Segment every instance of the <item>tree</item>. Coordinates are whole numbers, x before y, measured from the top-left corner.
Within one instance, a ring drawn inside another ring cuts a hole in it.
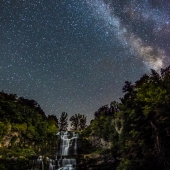
[[[112,116],[113,115],[113,111],[112,108],[109,108],[108,105],[105,105],[101,107],[94,113],[95,118],[97,118],[103,115],[104,116]]]
[[[71,124],[71,128],[72,126],[71,130],[78,130],[79,126],[80,119],[79,121],[80,118],[80,114],[76,114],[70,118]]]
[[[121,150],[123,157],[119,166],[118,169],[129,169],[133,170],[148,169],[163,169],[168,170],[170,163],[170,155],[169,157],[170,149],[169,145],[170,141],[170,126],[169,128],[170,121],[170,117],[169,113],[170,107],[170,74],[169,69],[162,70],[161,76],[155,71],[151,69],[151,75],[147,76],[145,75],[138,81],[132,87],[130,83],[126,83],[126,87],[124,89],[125,95],[123,99],[121,112],[124,114],[124,119],[122,135],[124,141]]]
[[[82,130],[86,128],[87,127],[86,122],[86,116],[82,115],[80,115],[79,126],[79,130]]]
[[[66,112],[62,112],[61,116],[59,120],[58,125],[59,131],[66,131],[68,126],[68,121],[67,123],[68,118],[68,114]]]
[[[82,130],[87,127],[86,122],[86,116],[83,115],[78,113],[78,114],[73,115],[70,119],[71,123],[71,127],[73,127],[70,129],[75,130]]]
[[[51,123],[56,125],[57,128],[58,126],[58,120],[56,116],[54,115],[48,115],[47,120],[48,122],[52,122]]]

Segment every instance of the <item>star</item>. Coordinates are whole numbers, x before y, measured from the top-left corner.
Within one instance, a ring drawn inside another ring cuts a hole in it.
[[[0,37],[0,79],[0,89],[7,93],[13,93],[23,97],[37,101],[47,115],[52,114],[60,116],[63,111],[68,113],[69,117],[78,113],[86,115],[89,121],[94,118],[94,112],[103,105],[110,104],[112,101],[117,100],[122,96],[122,88],[125,81],[135,82],[144,74],[150,72],[150,69],[154,69],[159,72],[161,68],[169,65],[170,43],[169,37],[170,33],[170,2],[166,0],[162,3],[149,0],[125,0],[121,1],[107,0],[84,0],[80,1],[74,0],[50,1],[19,1],[3,0],[0,4],[0,28],[1,32]]]

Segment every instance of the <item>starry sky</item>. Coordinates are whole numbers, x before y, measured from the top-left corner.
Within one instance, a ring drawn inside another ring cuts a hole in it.
[[[158,71],[170,64],[170,1],[168,0],[0,0],[0,89],[7,93],[13,93],[26,98],[36,100],[40,105],[46,114],[53,114],[59,116],[63,111],[68,113],[69,117],[77,113],[85,114],[88,118],[88,121],[94,118],[94,112],[104,105],[116,100],[123,96],[122,88],[126,80],[133,82],[137,81],[144,73],[149,73],[151,68]]]

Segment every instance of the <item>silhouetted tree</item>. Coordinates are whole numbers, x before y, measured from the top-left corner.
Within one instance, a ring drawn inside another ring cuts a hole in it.
[[[112,116],[113,115],[113,111],[111,107],[109,109],[108,105],[105,105],[101,107],[98,109],[99,110],[94,113],[96,119],[97,118],[101,116],[101,115],[108,116]]]
[[[79,121],[80,117],[80,114],[76,114],[70,118],[71,124],[71,130],[78,130],[79,126],[80,119]]]
[[[87,127],[86,122],[86,116],[84,115],[80,115],[79,128],[79,130],[82,130],[86,128]]]
[[[86,116],[83,115],[78,113],[79,114],[76,114],[70,118],[71,124],[71,128],[72,126],[71,130],[82,130],[87,127],[86,122]]]
[[[66,112],[62,112],[61,116],[59,120],[58,125],[59,131],[66,131],[68,126],[68,121],[67,123],[68,119],[68,114]]]

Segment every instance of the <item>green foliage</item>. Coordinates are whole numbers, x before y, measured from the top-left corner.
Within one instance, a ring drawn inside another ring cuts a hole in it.
[[[7,134],[9,127],[9,122],[7,122],[7,121],[3,123],[3,122],[0,121],[0,142],[2,140],[5,134]]]
[[[142,76],[141,79],[132,84],[131,82],[126,81],[123,88],[124,96],[120,99],[122,103],[115,102],[111,102],[110,107],[107,105],[101,107],[94,114],[95,118],[87,128],[86,125],[86,117],[80,114],[76,114],[70,118],[72,130],[80,130],[80,138],[83,146],[79,148],[82,154],[84,153],[88,154],[95,151],[99,154],[112,153],[112,157],[118,157],[117,163],[118,162],[117,170],[149,170],[153,169],[158,170],[163,169],[168,170],[170,163],[170,112],[170,67],[161,70],[161,76],[155,71],[151,69],[151,74]],[[5,148],[1,148],[0,152],[18,156],[21,154],[25,154],[22,150],[28,146],[31,154],[39,154],[46,155],[48,151],[49,153],[57,147],[57,143],[56,130],[63,131],[67,130],[68,124],[68,113],[63,112],[59,120],[53,115],[47,117],[42,110],[36,101],[22,98],[18,98],[15,94],[7,94],[1,91],[0,96],[0,142],[2,141],[5,135],[10,133],[10,128],[12,132],[17,132],[18,136],[13,136],[11,139],[11,150],[5,150]],[[111,142],[111,148],[107,149],[95,148],[91,145],[89,136],[92,136],[103,139],[108,142]],[[16,146],[20,146],[21,150],[18,149],[20,148]]]
[[[3,159],[5,159],[13,157],[18,157],[16,158],[23,157],[28,158],[34,155],[36,155],[36,153],[35,153],[33,148],[31,148],[27,147],[23,148],[16,146],[15,145],[12,149],[10,148],[1,148],[0,150],[0,154],[3,155]]]
[[[21,97],[19,99],[16,95],[12,94],[7,94],[3,92],[0,92],[0,141],[2,145],[3,146],[3,144],[7,141],[4,141],[6,135],[12,136],[10,140],[10,150],[11,154],[15,155],[16,146],[20,146],[23,149],[29,146],[33,150],[38,154],[45,154],[47,153],[43,152],[45,150],[52,151],[53,148],[57,146],[56,134],[58,129],[57,126],[57,118],[53,115],[47,117],[40,107],[36,101],[32,100],[25,99]],[[19,151],[18,152],[18,156],[23,154],[23,152]],[[13,135],[13,133],[17,133],[17,136]],[[2,147],[2,150],[6,148]],[[29,154],[26,155],[29,156]]]
[[[115,126],[115,124],[117,116],[116,117],[118,110],[118,103],[116,102],[112,102],[111,105],[112,106],[111,109],[115,111],[111,115],[111,111],[109,111],[110,113],[108,114],[108,110],[103,111],[102,109],[98,109],[101,111],[97,113],[97,114],[101,116],[96,117],[92,122],[90,126],[92,131],[92,135],[98,136],[98,137],[102,138],[107,141],[112,141],[116,139],[118,134],[117,130]]]
[[[169,77],[170,73],[168,70],[162,77],[153,70],[151,70],[151,75],[147,76],[145,75],[130,88],[130,90],[127,90],[125,95],[122,99],[122,105],[123,103],[122,111],[124,114],[124,125],[122,133],[123,139],[123,144],[121,148],[121,152],[123,157],[118,169],[130,169],[135,170],[148,168],[149,169],[167,169],[170,163],[170,155],[169,157],[170,149],[169,145],[170,139],[170,116],[169,112],[170,106],[170,93],[169,89],[170,85],[170,81]]]
[[[120,158],[120,162],[117,169],[130,170],[157,169],[168,169],[170,164],[170,145],[169,147],[170,139],[170,116],[169,112],[170,108],[170,67],[169,67],[161,71],[161,76],[156,71],[152,70],[150,75],[146,75],[142,76],[140,80],[136,81],[133,85],[131,82],[126,81],[123,88],[124,96],[120,99],[122,103],[112,102],[109,109],[107,105],[100,108],[95,114],[95,119],[91,123],[90,127],[91,131],[91,135],[96,136],[102,138],[107,141],[112,141],[112,146],[111,151],[113,155]]]
[[[24,134],[26,133],[27,129],[27,123],[23,122],[25,123],[17,124],[19,123],[13,124],[12,129],[14,131],[19,131]]]

